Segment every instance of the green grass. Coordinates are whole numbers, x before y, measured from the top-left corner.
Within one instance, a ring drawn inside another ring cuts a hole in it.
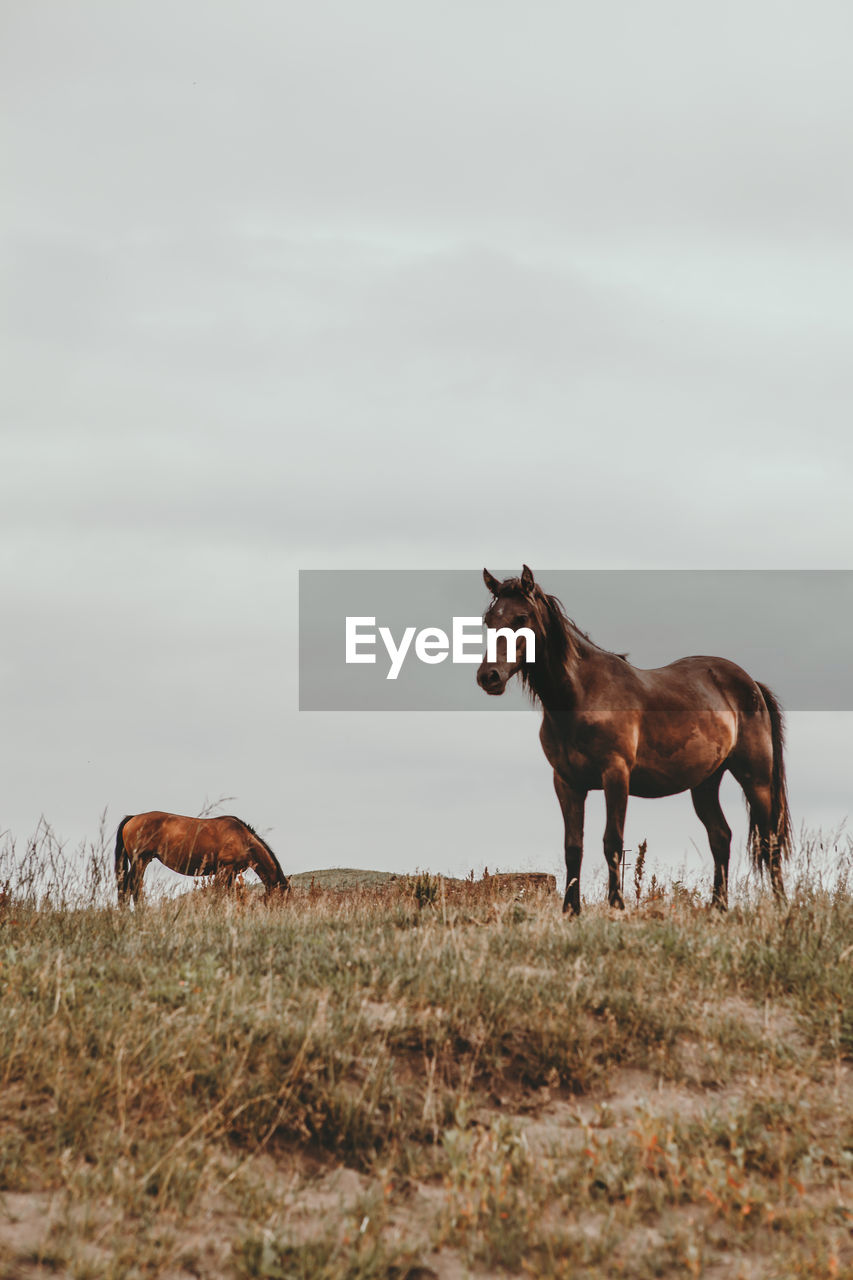
[[[0,1264],[31,1275],[384,1277],[441,1272],[442,1258],[478,1272],[564,1276],[728,1275],[761,1260],[761,1276],[842,1276],[852,1269],[850,1197],[853,1156],[853,900],[843,875],[831,888],[803,878],[782,909],[758,892],[723,917],[679,887],[645,897],[623,916],[593,904],[578,921],[564,919],[554,895],[503,896],[486,886],[425,876],[376,879],[345,891],[328,878],[297,879],[289,903],[268,908],[258,894],[197,892],[127,912],[99,904],[105,878],[92,870],[83,900],[32,877],[0,898],[0,1195]],[[356,1190],[337,1204],[323,1191],[339,1169],[348,1169]],[[40,1229],[23,1242],[13,1217],[41,1206]]]

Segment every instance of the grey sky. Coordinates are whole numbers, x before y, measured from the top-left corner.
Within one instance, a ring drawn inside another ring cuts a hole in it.
[[[94,830],[98,816],[161,806],[191,812],[219,794],[263,830],[291,869],[347,862],[441,868],[559,858],[559,815],[531,716],[304,716],[296,714],[296,571],[301,568],[656,567],[849,568],[853,250],[851,10],[846,4],[433,4],[13,3],[5,5],[0,65],[5,127],[2,550],[3,823],[23,842],[42,811],[71,843]],[[799,819],[831,825],[849,812],[849,717],[791,716],[790,781]],[[702,832],[686,799],[638,808],[653,840],[676,861]],[[600,822],[590,815],[587,865],[599,862]]]

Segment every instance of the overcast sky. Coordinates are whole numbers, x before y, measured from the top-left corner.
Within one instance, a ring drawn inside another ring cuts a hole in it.
[[[0,49],[4,128],[3,275],[2,651],[2,825],[22,844],[43,812],[70,847],[127,812],[159,807],[192,814],[217,796],[267,834],[288,871],[335,865],[464,871],[470,866],[560,866],[561,823],[533,712],[523,716],[297,713],[296,597],[298,568],[470,568],[473,614],[486,605],[479,568],[850,568],[851,458],[853,11],[848,4],[715,3],[348,3],[7,0]],[[791,714],[789,772],[796,820],[829,828],[849,813],[851,716]],[[674,870],[698,843],[697,866],[711,870],[703,831],[686,798],[630,806],[628,844],[645,836]],[[590,806],[586,868],[599,869],[602,817]],[[729,817],[742,839],[742,803],[727,790]],[[631,617],[616,647],[632,649]]]

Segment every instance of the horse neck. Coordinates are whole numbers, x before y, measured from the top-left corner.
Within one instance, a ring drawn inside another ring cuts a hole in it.
[[[571,711],[577,704],[581,695],[580,664],[585,660],[586,650],[594,648],[569,622],[563,623],[553,619],[550,628],[565,627],[564,635],[554,635],[551,629],[544,636],[544,661],[539,660],[528,669],[527,680],[530,688],[545,710]]]
[[[280,872],[278,864],[268,849],[258,841],[255,845],[256,870],[267,889],[275,887],[280,881]]]

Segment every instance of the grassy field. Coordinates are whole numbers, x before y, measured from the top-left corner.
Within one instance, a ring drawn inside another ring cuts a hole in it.
[[[31,1277],[453,1278],[519,1274],[548,1277],[841,1277],[853,1275],[853,898],[845,865],[830,888],[803,874],[783,909],[754,889],[724,918],[682,887],[631,886],[624,916],[592,903],[578,921],[564,919],[553,894],[500,895],[494,886],[407,876],[343,888],[335,877],[302,877],[286,905],[266,906],[258,893],[198,891],[123,913],[101,903],[109,882],[103,857],[94,859],[87,888],[70,895],[58,869],[34,871],[40,846],[0,896],[0,1276]]]

